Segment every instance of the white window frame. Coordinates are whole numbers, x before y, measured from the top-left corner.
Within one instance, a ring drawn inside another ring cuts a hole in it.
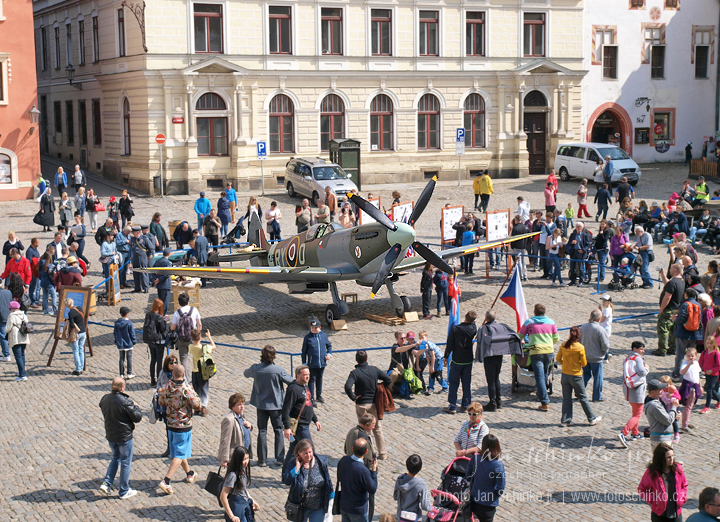
[[[229,42],[229,2],[226,0],[195,0],[187,2],[187,11],[188,49],[188,54],[203,56],[210,58],[214,56],[225,56],[231,53]],[[194,23],[194,4],[209,4],[222,6],[222,11],[223,49],[223,53],[195,53],[195,46]],[[264,39],[268,42],[267,47],[269,55],[269,38],[266,27],[264,31],[265,35]],[[263,25],[267,25],[267,20],[265,20]],[[265,10],[267,17],[267,6]]]
[[[444,53],[445,49],[444,42],[445,33],[444,28],[444,7],[437,5],[416,5],[414,11],[414,41],[415,57],[422,60],[430,60],[444,57]],[[433,55],[420,55],[420,11],[436,11],[438,14],[438,52],[437,56]],[[461,43],[464,47],[464,38]],[[464,37],[464,28],[462,34]]]
[[[550,36],[552,27],[551,24],[551,9],[533,8],[529,8],[520,11],[518,15],[518,57],[525,60],[539,60],[550,59],[552,55],[551,40]],[[542,57],[534,56],[524,56],[524,17],[526,13],[529,14],[544,14],[545,18],[544,45],[544,54]]]
[[[91,27],[93,46],[93,63],[96,63],[100,61],[99,50],[100,49],[99,42],[99,30],[100,32],[99,23],[99,17],[97,13],[93,13],[91,17]],[[95,23],[96,19],[98,24],[98,28],[97,39],[94,29]]]
[[[709,30],[695,30],[695,39],[693,43],[694,53],[693,75],[694,79],[710,79],[711,62],[710,58],[713,51],[713,33]],[[703,78],[698,78],[695,74],[695,70],[697,66],[698,57],[697,52],[697,47],[708,47],[707,63],[706,64],[707,76]],[[703,42],[706,38],[708,43],[698,43],[698,38],[699,36]]]
[[[271,1],[263,3],[263,53],[267,58],[281,60],[291,57],[296,57],[300,55],[298,46],[297,35],[298,31],[297,24],[297,12],[295,3],[291,3],[285,0],[279,1]],[[291,25],[291,54],[270,54],[269,6],[286,7],[290,7]]]
[[[116,43],[116,57],[121,57],[126,58],[128,55],[127,23],[128,18],[127,18],[123,5],[119,8],[113,7],[114,17],[113,16],[114,26],[114,31]],[[120,35],[118,30],[119,22],[118,11],[123,10],[123,31],[122,40],[124,44],[124,55],[121,56],[120,47]]]
[[[596,47],[595,52],[596,60],[599,56],[599,60],[601,69],[600,75],[602,81],[617,81],[619,74],[619,51],[617,42],[615,40],[615,31],[612,29],[600,29],[595,32]],[[613,47],[617,49],[616,58],[616,78],[606,78],[604,75],[605,64],[604,66],[604,47]],[[605,43],[605,38],[608,34],[610,37],[610,43]]]
[[[78,17],[78,26],[77,37],[79,53],[79,65],[84,65],[87,63],[86,60],[87,59],[85,45],[86,34],[87,28],[85,24],[85,20],[82,15]],[[82,35],[81,33],[80,28],[81,22],[83,28]]]
[[[343,5],[322,3],[324,4],[317,4],[315,13],[316,21],[316,55],[325,59],[336,60],[348,57],[348,15],[347,6]],[[322,54],[322,8],[331,9],[342,9],[342,53],[338,55],[336,54]]]
[[[369,59],[386,59],[397,58],[397,6],[393,6],[389,5],[385,6],[372,4],[373,5],[366,5],[365,13],[367,22],[366,27],[366,54]],[[391,44],[390,55],[372,55],[372,11],[374,9],[391,11]]]
[[[490,14],[490,10],[486,8],[479,8],[465,8],[462,10],[461,23],[461,34],[462,38],[461,55],[464,58],[471,58],[477,60],[482,60],[490,58],[490,40],[489,36]],[[467,16],[468,12],[484,12],[484,45],[485,55],[483,56],[467,55],[466,48],[466,42]]]
[[[10,157],[11,167],[11,175],[13,182],[9,184],[0,184],[0,190],[9,190],[18,188],[19,178],[19,169],[18,158],[15,152],[12,151],[12,150],[0,147],[0,154],[4,154]]]
[[[8,63],[10,55],[9,53],[0,53],[0,88],[3,90],[0,93],[0,105],[4,106],[10,104],[8,99],[9,95],[8,76]]]
[[[3,2],[0,2],[0,22],[4,21],[6,19],[3,14]]]
[[[72,25],[70,21],[66,21],[65,26],[65,36],[66,40],[65,44],[67,65],[74,65],[73,58],[73,46],[72,29]]]

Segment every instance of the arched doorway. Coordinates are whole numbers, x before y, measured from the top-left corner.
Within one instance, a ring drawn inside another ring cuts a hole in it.
[[[626,110],[618,104],[609,102],[601,105],[595,109],[588,119],[586,131],[586,141],[604,143],[613,143],[618,145],[632,157],[633,137],[633,130],[632,121]]]
[[[527,147],[529,163],[529,174],[536,174],[540,175],[545,174],[546,168],[546,144],[547,122],[547,98],[539,91],[535,90],[528,93],[525,98],[523,103],[524,109],[523,122],[524,120],[524,131],[527,136]]]

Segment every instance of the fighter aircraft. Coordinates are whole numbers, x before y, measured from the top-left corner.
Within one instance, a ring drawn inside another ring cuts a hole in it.
[[[502,240],[449,249],[436,253],[418,241],[413,227],[427,206],[436,185],[437,177],[433,177],[421,194],[407,222],[394,222],[378,209],[357,194],[347,194],[350,200],[377,222],[346,229],[335,223],[313,225],[306,231],[279,242],[269,244],[257,213],[252,213],[248,228],[248,239],[256,238],[257,249],[222,254],[212,253],[210,262],[232,262],[249,260],[251,266],[242,268],[224,267],[181,267],[140,269],[154,273],[170,272],[175,275],[265,283],[286,283],[291,294],[305,294],[330,290],[333,302],[325,308],[325,318],[328,325],[348,312],[347,303],[339,297],[336,281],[355,280],[359,286],[371,287],[372,298],[384,283],[389,293],[393,311],[400,317],[411,310],[410,299],[397,294],[393,287],[400,271],[423,266],[426,261],[449,274],[455,270],[444,260],[493,248],[536,235],[536,233],[510,237]],[[418,256],[405,257],[411,247]]]

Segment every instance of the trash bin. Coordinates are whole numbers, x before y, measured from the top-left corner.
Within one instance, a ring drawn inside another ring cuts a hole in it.
[[[154,184],[154,189],[156,190],[160,190],[161,188],[161,178],[158,174],[158,176],[154,176],[153,180]]]

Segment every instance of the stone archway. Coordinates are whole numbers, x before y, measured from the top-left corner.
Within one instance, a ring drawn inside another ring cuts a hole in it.
[[[586,132],[586,141],[590,142],[597,141],[593,138],[600,138],[620,132],[620,146],[632,157],[633,135],[633,130],[632,121],[628,113],[621,105],[613,103],[605,103],[596,108],[588,120]]]

